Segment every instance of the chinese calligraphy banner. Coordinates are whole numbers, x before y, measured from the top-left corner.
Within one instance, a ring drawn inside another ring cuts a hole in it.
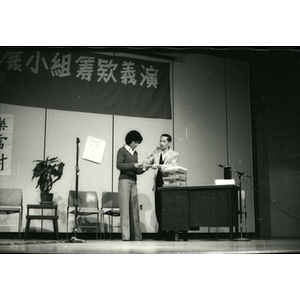
[[[11,165],[12,149],[13,127],[13,115],[11,114],[0,114],[0,175],[11,175]]]
[[[92,52],[79,52],[71,48],[67,49],[59,49],[42,48],[37,50],[29,48],[0,48],[0,100],[4,103],[54,109],[130,116],[160,118],[171,119],[171,113],[169,71],[170,67],[168,63],[157,62],[116,56],[108,56]]]

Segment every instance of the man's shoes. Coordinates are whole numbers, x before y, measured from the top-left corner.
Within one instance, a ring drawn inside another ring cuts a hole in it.
[[[158,230],[158,233],[157,231],[155,238],[154,236],[153,240],[164,240],[165,236],[165,232],[164,232],[160,230]]]
[[[175,237],[168,237],[164,239],[166,240],[164,241],[175,241]]]
[[[153,240],[164,240],[163,236],[158,234],[158,235],[153,238]]]
[[[168,233],[165,239],[165,241],[175,241],[175,233]]]

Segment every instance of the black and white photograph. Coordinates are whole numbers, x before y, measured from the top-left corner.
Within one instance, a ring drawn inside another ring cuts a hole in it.
[[[79,300],[88,288],[88,299],[105,289],[105,298],[116,289],[113,299],[127,296],[153,298],[157,287],[162,288],[161,297],[180,299],[187,296],[214,299],[222,297],[222,290],[243,283],[242,287],[231,298],[254,298],[253,286],[264,289],[263,278],[270,276],[273,285],[276,277],[291,272],[288,266],[297,266],[300,250],[300,119],[300,47],[274,19],[275,33],[261,26],[240,26],[244,14],[239,10],[226,26],[225,4],[208,8],[207,12],[218,11],[222,24],[213,14],[200,21],[204,5],[193,9],[189,0],[174,11],[174,18],[166,17],[163,11],[172,15],[172,4],[160,11],[155,0],[143,18],[141,10],[134,11],[124,2],[114,6],[108,5],[109,10],[92,10],[94,1],[87,1],[89,8],[82,9],[75,2],[65,8],[71,15],[63,21],[64,13],[55,16],[57,4],[55,0],[48,10],[37,9],[25,23],[27,27],[18,26],[5,34],[10,38],[0,44],[0,257],[10,277],[15,272],[25,277],[28,269],[26,293],[35,281],[43,283],[48,292],[50,279],[56,285],[66,285]],[[212,292],[199,290],[195,287],[203,284]],[[84,10],[91,10],[91,15],[81,20]],[[40,297],[55,297],[42,289]],[[261,25],[262,12],[254,10]],[[281,288],[276,296],[288,297]],[[138,292],[124,291],[139,286]],[[99,287],[95,294],[91,285]],[[43,20],[50,13],[49,23]],[[26,32],[32,37],[26,42]],[[26,4],[21,2],[18,11]]]

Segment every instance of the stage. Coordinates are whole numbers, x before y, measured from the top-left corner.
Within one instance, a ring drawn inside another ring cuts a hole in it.
[[[279,238],[275,239],[255,239],[248,241],[231,241],[227,239],[211,240],[203,239],[199,240],[177,241],[156,241],[149,239],[141,241],[102,240],[84,240],[84,243],[71,243],[67,240],[34,240],[0,239],[0,254],[6,254],[12,253],[23,254],[296,254],[300,253],[300,238]]]

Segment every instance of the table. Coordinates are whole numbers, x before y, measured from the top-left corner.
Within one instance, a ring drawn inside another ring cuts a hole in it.
[[[33,220],[53,220],[53,225],[54,233],[56,237],[57,241],[59,239],[58,230],[58,224],[57,219],[58,221],[57,209],[57,205],[49,204],[29,204],[27,205],[26,226],[24,240],[26,240],[29,231],[30,225],[30,221]],[[36,215],[30,215],[30,209],[40,209],[40,214]],[[44,215],[43,212],[44,209],[49,210],[54,210],[54,214],[48,215]]]
[[[163,187],[158,189],[161,194],[161,227],[162,231],[186,232],[196,227],[198,228],[202,226],[213,227],[229,227],[230,240],[233,240],[234,227],[237,234],[238,224],[238,193],[239,187],[235,185],[207,185],[205,186]]]

